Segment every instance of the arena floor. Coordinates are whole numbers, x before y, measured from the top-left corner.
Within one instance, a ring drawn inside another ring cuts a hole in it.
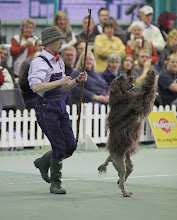
[[[98,176],[97,168],[106,158],[108,154],[101,146],[98,151],[76,151],[72,157],[64,161],[63,176],[63,186],[67,191],[67,195],[55,195],[49,193],[49,185],[42,180],[37,169],[32,165],[34,160],[50,149],[49,147],[45,147],[18,151],[0,151],[0,220],[54,220],[58,219],[69,220],[156,220],[177,220],[177,148],[163,149],[157,149],[153,143],[149,145],[140,145],[140,149],[138,153],[132,157],[134,164],[134,170],[126,184],[126,188],[135,194],[130,198],[124,198],[116,184],[118,177],[111,163],[109,166],[107,176]]]

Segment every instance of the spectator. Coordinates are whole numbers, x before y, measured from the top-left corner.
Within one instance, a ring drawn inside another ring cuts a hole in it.
[[[114,79],[119,76],[123,74],[125,74],[125,73],[119,70],[120,65],[121,63],[121,59],[119,55],[115,53],[112,53],[108,55],[107,63],[107,67],[106,70],[104,70],[101,74],[104,78],[108,85],[108,88],[113,80]]]
[[[161,73],[159,77],[158,84],[158,86],[162,101],[164,106],[166,105],[170,105],[175,104],[177,107],[177,54],[170,54],[167,59],[167,67]]]
[[[100,8],[98,12],[99,22],[100,23],[95,26],[93,31],[95,35],[102,34],[103,34],[103,27],[104,23],[108,21],[109,17],[109,10],[106,8]]]
[[[117,22],[116,19],[112,18],[114,17],[109,17],[109,21],[113,23],[114,27],[115,30],[114,35],[118,37],[122,40],[125,45],[126,45],[127,39],[126,33],[128,33],[122,29]]]
[[[79,34],[76,36],[77,41],[81,40],[85,40],[86,42],[87,36],[87,31],[89,18],[88,16],[84,18],[83,21],[83,31]],[[93,31],[95,24],[94,26],[93,18],[90,19],[89,33],[88,44],[89,46],[93,45],[95,37],[96,36],[94,32]]]
[[[37,39],[35,45],[35,49],[36,53],[32,56],[29,57],[24,60],[20,68],[19,75],[19,83],[22,93],[26,108],[29,110],[32,108],[35,108],[36,102],[36,93],[33,93],[32,89],[29,86],[28,76],[28,72],[30,67],[31,62],[37,57],[39,56],[43,48],[43,46],[41,46],[42,41],[41,39]]]
[[[102,104],[103,103],[107,104],[109,100],[108,91],[108,87],[106,82],[102,76],[98,73],[94,72],[96,71],[96,65],[93,53],[90,51],[88,51],[86,59],[86,71],[88,75],[87,80],[84,85],[83,96],[83,103],[87,103],[89,102]],[[72,92],[70,93],[69,100],[70,105],[75,104],[79,104],[80,96],[81,85],[80,83],[77,87],[73,88]],[[76,67],[71,76],[73,78],[78,76],[80,72],[82,72],[84,64],[84,60],[85,54],[84,51],[80,56]]]
[[[73,33],[71,26],[70,28],[68,17],[65,13],[66,12],[60,11],[58,11],[55,16],[53,23],[53,25],[58,27],[59,29],[66,37],[64,44],[68,44],[68,45],[72,46],[77,42],[74,32]]]
[[[6,90],[13,89],[14,87],[14,82],[13,84],[12,78],[10,74],[7,69],[6,69],[1,66],[0,67],[0,90]]]
[[[166,45],[164,49],[160,52],[158,66],[159,70],[162,71],[165,67],[166,69],[166,65],[165,62],[167,59],[167,58],[171,51],[174,46],[177,45],[177,33],[172,32],[168,32],[170,33],[167,36]]]
[[[159,28],[165,41],[166,41],[167,36],[170,31],[173,27],[173,25],[177,16],[177,15],[167,11],[164,11],[159,15],[158,20]]]
[[[63,62],[64,60],[65,68],[65,74],[68,76],[70,76],[73,70],[74,65],[76,58],[76,49],[72,46],[67,46],[63,48],[61,52],[62,58]]]
[[[158,55],[155,48],[154,48],[153,44],[144,37],[143,36],[142,32],[143,34],[144,27],[142,23],[143,22],[137,21],[133,21],[133,23],[129,26],[128,31],[132,33],[133,37],[133,38],[128,41],[126,45],[126,53],[132,55],[135,60],[140,49],[144,49],[148,50],[148,51],[150,55],[151,63],[154,64],[158,61]]]
[[[21,33],[20,35],[16,35],[12,38],[11,54],[13,58],[13,74],[14,72],[15,76],[19,76],[19,70],[22,63],[27,57],[32,56],[35,52],[35,47],[34,49],[35,42],[37,39],[37,37],[32,35],[33,32],[35,28],[35,22],[30,18],[26,18],[22,21],[21,26]]]
[[[122,57],[125,53],[125,46],[120,38],[114,36],[114,26],[112,22],[109,21],[104,24],[103,29],[104,34],[102,35],[97,35],[95,38],[94,46],[94,50],[95,58],[97,66],[97,72],[101,72],[105,70],[107,65],[107,59],[108,55],[112,53],[116,53]]]
[[[65,68],[65,74],[68,76],[70,76],[72,73],[74,66],[76,58],[76,49],[72,46],[67,46],[65,47],[64,47],[61,53],[62,57],[63,62],[64,60]],[[63,99],[67,105],[68,103],[69,105],[69,97],[70,91],[67,91],[63,93]]]
[[[77,66],[76,65],[81,53],[85,51],[86,46],[86,42],[83,40],[78,41],[75,45],[76,51],[76,58],[75,65],[73,66]]]
[[[141,15],[142,23],[144,26],[143,36],[150,41],[151,41],[157,52],[160,52],[165,46],[165,42],[159,28],[152,24],[153,12],[153,8],[151,6],[145,5],[140,9],[141,11]]]
[[[8,50],[5,46],[1,45],[0,46],[0,64],[3,68],[7,69],[11,76],[14,84],[15,80],[15,78],[13,73],[12,68],[10,68],[7,64],[7,60]]]
[[[126,55],[122,57],[121,62],[120,70],[123,72],[124,72],[129,76],[133,76],[134,74],[134,61],[132,55],[128,54],[126,54]]]
[[[140,87],[140,85],[146,76],[147,73],[149,69],[152,69],[150,55],[148,51],[144,49],[140,49],[142,50],[139,50],[139,52],[137,56],[137,60],[138,62],[136,68],[135,67],[134,71],[135,87],[138,88]],[[156,76],[156,79],[158,79],[158,76]]]

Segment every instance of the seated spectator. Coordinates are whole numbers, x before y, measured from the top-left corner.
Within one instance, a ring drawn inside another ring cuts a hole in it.
[[[75,47],[71,46],[65,46],[62,51],[61,53],[62,59],[65,65],[65,74],[68,76],[70,76],[72,73],[74,66],[76,58],[76,51]],[[70,90],[63,93],[63,99],[67,105],[68,103],[69,105],[69,98]]]
[[[58,11],[55,16],[53,23],[53,25],[58,27],[59,29],[66,37],[64,44],[68,44],[68,45],[72,46],[77,42],[74,32],[73,33],[71,26],[70,28],[68,17],[65,12],[61,11]]]
[[[103,104],[101,103],[107,104],[109,100],[108,91],[108,87],[106,82],[102,76],[98,73],[96,73],[96,65],[93,53],[89,51],[88,51],[86,59],[86,71],[88,75],[87,80],[84,84],[83,95],[83,103],[87,103],[89,102]],[[71,94],[70,92],[69,101],[70,105],[75,104],[79,104],[80,96],[81,84],[74,88],[73,88]],[[73,78],[78,77],[79,73],[83,71],[85,53],[83,52],[80,56],[76,67],[71,76]]]
[[[176,45],[177,45],[177,33],[171,32],[167,35],[166,45],[164,49],[160,52],[158,65],[159,71],[161,71],[166,68],[166,66],[165,61],[166,61],[168,56],[171,52],[172,48]]]
[[[170,31],[173,27],[175,20],[177,17],[177,15],[167,11],[164,11],[159,15],[158,20],[159,28],[165,41],[166,41],[167,36]]]
[[[77,41],[84,40],[86,41],[87,37],[87,31],[89,18],[88,16],[84,18],[83,21],[83,31],[79,34],[76,36]],[[93,31],[95,24],[94,26],[93,18],[90,19],[89,31],[88,46],[92,46],[91,50],[93,47],[93,45],[95,37],[96,36],[94,32]]]
[[[177,107],[177,54],[170,54],[167,59],[167,64],[166,69],[164,69],[161,73],[159,77],[158,84],[158,86],[162,101],[164,106],[166,105],[170,105],[175,104]]]
[[[65,67],[65,74],[68,76],[70,76],[73,70],[76,58],[76,51],[75,47],[71,46],[67,46],[63,48],[61,52],[62,60],[64,61]]]
[[[12,78],[10,74],[7,69],[6,69],[1,66],[0,67],[0,90],[6,90],[13,89],[14,87],[14,82],[13,84]]]
[[[42,41],[40,40],[42,39],[37,39],[35,45],[35,49],[36,53],[34,55],[29,57],[24,60],[20,68],[19,75],[19,83],[22,93],[26,108],[29,110],[32,108],[35,108],[36,102],[36,93],[33,93],[33,92],[29,86],[28,77],[28,73],[30,66],[31,62],[37,57],[39,56],[43,48],[43,46],[41,46]]]
[[[135,21],[129,26],[128,31],[132,33],[133,38],[128,41],[126,45],[126,53],[132,55],[135,60],[140,49],[144,49],[148,50],[148,51],[150,55],[151,63],[154,64],[158,61],[158,55],[155,48],[154,47],[152,43],[153,42],[148,41],[144,36],[143,38],[143,32],[144,28],[142,24],[143,23],[139,21]]]
[[[78,41],[75,45],[76,51],[76,56],[75,65],[73,66],[77,66],[76,65],[81,53],[85,51],[86,46],[86,42],[83,40]]]
[[[119,70],[120,65],[121,63],[121,59],[119,55],[115,53],[112,53],[108,55],[107,62],[107,66],[106,70],[104,70],[101,74],[104,78],[108,85],[108,88],[113,80],[114,79],[119,76],[123,74],[125,74],[125,73]]]
[[[140,87],[140,85],[146,76],[146,75],[150,68],[151,69],[152,69],[150,55],[148,51],[144,49],[140,49],[142,50],[139,50],[139,52],[137,56],[137,63],[138,61],[137,65],[134,70],[135,87],[138,88]],[[158,76],[156,76],[156,81],[158,78]]]
[[[35,52],[35,47],[34,49],[35,41],[39,38],[37,37],[32,35],[33,32],[35,28],[35,22],[30,18],[26,18],[22,21],[21,26],[21,33],[20,35],[16,35],[12,38],[11,54],[13,58],[13,74],[14,72],[15,76],[19,76],[19,70],[22,63],[27,57],[32,56]]]
[[[156,26],[152,24],[153,12],[153,8],[147,4],[140,9],[141,13],[141,18],[143,26],[144,26],[143,35],[147,39],[152,42],[153,45],[158,53],[165,47],[165,42],[159,28]]]
[[[121,58],[124,54],[125,56],[125,46],[120,38],[114,36],[114,26],[112,22],[108,21],[108,22],[104,24],[103,29],[104,34],[102,35],[97,35],[95,38],[94,46],[94,50],[95,58],[97,66],[97,72],[101,72],[105,70],[107,66],[107,58],[109,54],[113,53],[117,53]]]
[[[129,76],[133,76],[134,74],[134,61],[132,55],[128,54],[126,54],[126,55],[122,57],[121,62],[120,70],[123,72],[124,72]]]
[[[103,34],[103,27],[104,23],[108,21],[109,17],[109,10],[106,8],[100,8],[98,12],[99,22],[100,23],[95,26],[93,31],[95,35],[102,34]]]
[[[0,46],[0,64],[3,68],[7,69],[10,74],[12,78],[13,82],[15,82],[15,78],[13,73],[12,68],[10,68],[7,64],[7,60],[8,50],[5,46],[1,45]]]
[[[115,30],[114,35],[118,37],[123,41],[124,45],[126,45],[127,39],[127,35],[126,37],[127,32],[122,29],[117,22],[115,18],[111,17],[109,17],[109,22],[110,20],[113,24],[115,28]]]

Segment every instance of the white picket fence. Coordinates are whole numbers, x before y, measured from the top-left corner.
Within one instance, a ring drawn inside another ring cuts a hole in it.
[[[0,124],[1,124],[0,141],[0,148],[20,148],[32,146],[41,146],[50,145],[49,141],[45,135],[42,132],[41,128],[37,125],[36,121],[35,110],[33,109],[29,112],[25,109],[22,113],[19,109],[15,112],[11,110],[7,113],[4,109],[1,113]],[[86,136],[90,136],[95,144],[106,143],[108,135],[106,128],[106,119],[109,108],[104,105],[99,106],[98,104],[92,105],[92,102],[87,104],[83,104],[82,108],[80,124],[79,141],[84,143]],[[69,105],[67,106],[67,110],[69,114],[74,134],[76,137],[77,127],[77,117],[78,119],[77,110],[77,106],[73,105],[71,110]],[[144,127],[144,131],[142,131],[140,142],[153,141],[154,139],[153,134],[152,134],[148,120],[146,120]],[[172,109],[168,106],[165,107],[161,106],[158,109],[155,105],[152,111],[167,111],[171,110],[175,112],[177,117],[177,113],[176,106],[172,106]],[[72,112],[72,114],[69,113]]]

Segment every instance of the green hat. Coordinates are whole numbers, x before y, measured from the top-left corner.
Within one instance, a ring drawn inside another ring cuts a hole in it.
[[[42,43],[41,45],[44,46],[49,43],[52,42],[57,39],[63,39],[67,37],[57,28],[59,27],[53,26],[46,28],[42,31],[41,35]]]

